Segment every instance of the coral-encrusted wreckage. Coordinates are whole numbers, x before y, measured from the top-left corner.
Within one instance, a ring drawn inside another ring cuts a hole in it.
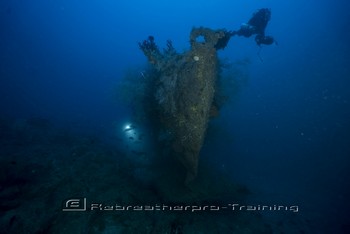
[[[191,50],[181,54],[176,52],[172,45],[171,41],[167,41],[167,47],[162,54],[156,44],[153,36],[149,36],[148,39],[139,44],[140,48],[159,74],[154,95],[159,109],[159,114],[163,124],[172,134],[172,148],[176,156],[186,169],[186,183],[193,181],[197,174],[198,168],[199,154],[205,137],[209,119],[213,113],[217,113],[217,107],[214,101],[215,87],[218,74],[218,63],[217,50],[225,48],[230,38],[230,33],[225,30],[213,30],[201,27],[192,29],[190,36]]]
[[[172,148],[176,153],[177,157],[187,170],[186,183],[190,182],[197,176],[199,155],[205,137],[210,115],[217,115],[218,111],[218,105],[214,100],[219,68],[219,64],[217,54],[217,50],[224,49],[232,36],[239,36],[250,37],[255,34],[255,41],[258,46],[265,45],[277,44],[273,37],[265,35],[265,29],[270,19],[271,13],[270,9],[266,8],[262,8],[255,12],[250,20],[246,23],[241,25],[240,29],[236,31],[218,30],[213,30],[201,27],[192,29],[190,36],[190,41],[191,47],[189,51],[181,54],[176,52],[172,45],[171,41],[167,41],[167,47],[162,53],[156,44],[153,36],[149,36],[148,39],[138,45],[158,73],[154,93],[159,114],[163,124],[172,134],[173,138],[172,143]]]

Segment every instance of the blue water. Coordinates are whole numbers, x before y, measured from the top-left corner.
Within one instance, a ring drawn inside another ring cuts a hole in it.
[[[130,108],[115,98],[117,84],[129,69],[146,65],[147,61],[136,43],[152,34],[162,48],[167,39],[171,39],[175,48],[180,52],[189,48],[188,37],[193,26],[203,26],[215,29],[223,28],[234,30],[249,19],[255,10],[264,7],[271,8],[272,16],[266,31],[278,41],[278,45],[263,46],[258,57],[259,48],[252,38],[232,37],[226,49],[219,52],[219,56],[232,61],[249,59],[248,80],[234,96],[235,100],[223,107],[219,118],[211,123],[218,129],[215,136],[206,142],[202,152],[203,158],[209,158],[236,180],[248,186],[255,193],[249,198],[256,202],[297,204],[300,209],[299,216],[317,220],[313,223],[326,233],[338,230],[349,231],[348,200],[349,195],[350,115],[350,20],[348,13],[350,6],[346,1],[309,0],[283,1],[269,0],[230,1],[226,0],[206,1],[131,1],[79,1],[75,0],[55,1],[40,0],[34,1],[0,1],[0,102],[1,118],[22,119],[37,117],[48,119],[59,126],[71,128],[79,132],[89,132],[107,140],[117,126],[121,126],[131,118]]]

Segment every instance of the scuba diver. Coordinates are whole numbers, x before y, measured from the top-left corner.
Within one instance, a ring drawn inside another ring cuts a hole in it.
[[[253,35],[256,35],[255,40],[258,46],[261,46],[262,44],[266,45],[270,45],[274,43],[274,41],[277,45],[277,43],[272,36],[266,36],[265,33],[265,29],[271,17],[271,13],[270,9],[266,8],[262,8],[255,12],[250,20],[246,23],[242,24],[240,29],[237,31],[231,31],[230,34],[232,36],[238,35],[239,36],[249,37]]]
[[[262,8],[255,12],[251,18],[247,23],[242,24],[239,30],[235,31],[228,31],[224,30],[224,37],[220,38],[215,46],[216,50],[224,49],[227,45],[231,37],[236,35],[240,36],[249,37],[256,34],[255,41],[261,49],[261,45],[270,45],[274,43],[277,45],[277,41],[271,36],[265,36],[265,29],[271,17],[271,13],[270,9],[266,8]]]

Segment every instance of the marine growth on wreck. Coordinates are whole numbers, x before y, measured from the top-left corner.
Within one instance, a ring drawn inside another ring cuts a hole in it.
[[[159,74],[155,83],[154,95],[159,113],[159,119],[172,135],[172,140],[171,147],[174,153],[186,170],[186,176],[185,183],[188,184],[195,179],[198,171],[199,154],[205,137],[209,119],[212,113],[217,112],[217,108],[213,102],[218,74],[219,67],[218,63],[217,50],[225,48],[230,38],[230,33],[225,30],[214,30],[207,28],[199,27],[201,28],[193,28],[190,34],[190,50],[183,53],[176,52],[171,41],[167,41],[167,46],[162,53],[156,44],[153,36],[149,36],[146,40],[138,44],[140,48]]]

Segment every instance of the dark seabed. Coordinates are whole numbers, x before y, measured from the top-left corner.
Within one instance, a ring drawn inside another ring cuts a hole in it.
[[[276,233],[350,233],[349,217],[350,175],[350,32],[349,3],[345,1],[283,1],[269,0],[229,1],[225,0],[209,1],[77,1],[77,0],[0,1],[0,233]],[[167,45],[168,38],[179,53],[190,50],[189,37],[192,27],[207,27],[214,29],[237,30],[259,8],[271,8],[272,16],[265,33],[274,37],[277,44],[257,46],[253,37],[232,36],[226,48],[218,51],[220,62],[220,83],[217,87],[223,104],[212,113],[201,152],[197,178],[189,185],[184,184],[185,170],[174,155],[174,146],[170,139],[173,134],[158,123],[166,122],[152,103],[155,88],[149,81],[155,73],[137,44],[150,35],[154,36],[160,50]]]

